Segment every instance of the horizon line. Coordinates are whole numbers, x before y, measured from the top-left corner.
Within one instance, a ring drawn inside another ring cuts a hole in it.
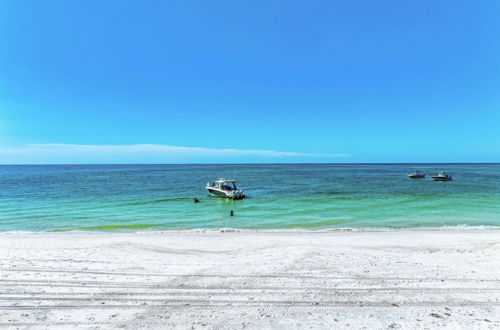
[[[472,165],[483,165],[500,165],[500,162],[355,162],[351,163],[339,162],[335,163],[335,162],[284,162],[265,163],[247,162],[240,163],[24,163],[0,164],[0,166],[98,166],[100,165],[105,166],[128,165]]]

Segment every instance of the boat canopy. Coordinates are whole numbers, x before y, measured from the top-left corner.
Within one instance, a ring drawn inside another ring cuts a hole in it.
[[[208,183],[207,182],[207,186],[215,187],[224,190],[237,190],[237,188],[236,184],[237,180],[232,179],[226,179],[220,178],[214,181],[213,181],[211,185]]]
[[[234,179],[226,179],[220,178],[216,180],[215,179],[214,183],[235,183],[238,181]]]

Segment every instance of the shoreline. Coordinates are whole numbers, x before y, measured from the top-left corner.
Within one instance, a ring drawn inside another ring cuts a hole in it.
[[[262,229],[225,227],[217,228],[172,229],[162,229],[158,228],[144,229],[118,229],[88,230],[84,229],[68,230],[48,230],[32,231],[20,230],[0,231],[0,236],[17,235],[37,235],[58,234],[62,235],[71,234],[93,235],[138,234],[142,235],[153,234],[162,234],[217,233],[259,233],[263,234],[296,233],[312,234],[317,233],[340,233],[344,232],[365,233],[406,232],[461,232],[496,231],[500,230],[500,226],[482,225],[470,225],[462,224],[460,225],[429,226],[413,227],[355,227],[333,228],[319,228],[315,229],[309,228],[268,228]]]
[[[159,329],[164,328],[209,328],[257,329],[266,328],[299,329],[312,327],[317,329],[338,328],[410,329],[440,327],[454,329],[491,329],[500,327],[500,230],[476,230],[472,231],[302,232],[208,232],[118,233],[72,233],[57,233],[0,235],[0,326],[11,328],[26,327],[37,329],[93,328]]]

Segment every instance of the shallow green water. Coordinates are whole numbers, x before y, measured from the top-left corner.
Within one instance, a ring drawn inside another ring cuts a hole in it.
[[[98,165],[50,166],[0,166],[0,231],[51,231],[84,230],[92,231],[221,228],[278,229],[381,228],[432,227],[465,225],[470,226],[500,226],[500,164],[401,164],[379,165],[297,164],[293,165]],[[231,177],[236,176],[249,198],[237,201],[208,197],[204,187],[207,182],[219,177]],[[453,182],[435,182],[430,180],[430,176],[443,169],[455,177]],[[414,170],[421,170],[429,176],[423,180],[410,180],[405,175]],[[201,203],[194,204],[193,197],[201,198]],[[229,216],[230,210],[234,210],[235,216]]]

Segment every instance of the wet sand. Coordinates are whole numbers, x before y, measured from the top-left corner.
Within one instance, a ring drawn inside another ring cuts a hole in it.
[[[323,233],[249,232],[181,232],[96,234],[42,233],[38,234],[20,233],[0,235],[0,327],[16,329],[120,328],[133,329],[197,328],[258,329],[266,328],[289,329],[394,329],[403,328],[496,329],[500,327],[500,231],[494,230],[457,231],[337,232]]]

